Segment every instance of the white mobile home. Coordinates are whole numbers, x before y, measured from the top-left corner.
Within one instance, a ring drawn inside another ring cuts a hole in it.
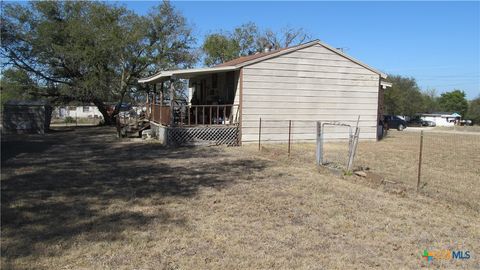
[[[443,112],[439,112],[437,113],[425,114],[421,114],[420,116],[422,120],[435,122],[436,126],[454,126],[456,122],[460,121],[461,117],[461,115],[457,113]]]
[[[315,128],[312,121],[336,121],[354,125],[360,115],[361,139],[377,139],[377,127],[383,111],[383,89],[390,84],[381,80],[387,76],[338,50],[316,40],[311,42],[288,48],[241,57],[214,67],[207,68],[167,71],[160,72],[150,77],[139,80],[139,82],[152,85],[152,94],[149,98],[151,118],[153,122],[173,128],[211,127],[225,125],[236,125],[238,130],[238,141],[242,143],[255,142],[258,138],[259,118],[265,123],[262,129],[262,140],[277,142],[287,141],[288,131],[281,122],[291,120],[295,122],[295,140],[315,140]],[[175,109],[178,105],[173,98],[173,88],[164,89],[175,84],[167,82],[177,79],[189,79],[189,97],[185,106]],[[170,107],[164,107],[166,97],[170,100]]]
[[[102,115],[96,106],[92,105],[85,105],[81,106],[63,106],[55,107],[54,110],[54,114],[53,112],[55,118],[64,118],[68,117],[77,118],[102,118]]]

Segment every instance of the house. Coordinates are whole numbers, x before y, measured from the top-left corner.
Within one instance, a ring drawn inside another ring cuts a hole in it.
[[[420,114],[420,117],[422,120],[435,122],[436,126],[453,126],[460,121],[461,117],[461,115],[457,113],[445,112],[433,112],[435,113],[424,114]]]
[[[315,141],[316,137],[315,121],[336,121],[354,125],[360,115],[361,139],[377,140],[378,123],[383,113],[383,90],[391,84],[382,81],[386,75],[332,47],[318,40],[314,40],[297,46],[245,56],[208,68],[163,71],[138,81],[150,87],[148,112],[158,137],[165,141],[205,140],[209,138],[224,137],[233,133],[238,144],[258,141],[259,118],[266,124],[262,128],[262,140],[274,142],[285,142],[288,137],[288,128],[277,128],[281,121],[295,120],[295,140]],[[174,81],[179,79],[188,80],[188,98],[184,103],[174,99]]]
[[[2,132],[9,133],[34,133],[43,134],[49,129],[51,120],[52,108],[46,101],[18,101],[12,100],[5,103],[3,109],[3,115]]]

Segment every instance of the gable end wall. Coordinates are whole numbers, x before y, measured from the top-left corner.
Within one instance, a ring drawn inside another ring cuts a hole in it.
[[[258,141],[258,132],[259,118],[262,117],[262,141],[279,142],[284,142],[288,140],[288,120],[293,120],[293,140],[315,140],[315,121],[337,121],[349,124],[355,125],[358,115],[360,116],[361,139],[376,139],[377,114],[378,108],[379,75],[346,58],[339,55],[318,44],[313,46],[247,66],[243,68],[242,127],[242,142],[248,143]],[[326,135],[327,139],[339,139],[344,138],[345,134],[342,130],[333,131]],[[268,121],[270,120],[285,120],[280,122]],[[300,122],[307,119],[312,122]]]

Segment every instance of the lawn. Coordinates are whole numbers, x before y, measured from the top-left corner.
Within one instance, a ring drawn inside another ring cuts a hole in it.
[[[440,148],[426,152],[426,183],[418,195],[413,188],[416,184],[415,167],[418,149],[417,133],[393,133],[382,142],[362,142],[359,146],[357,165],[369,166],[371,170],[397,184],[377,184],[356,176],[340,178],[315,168],[313,145],[293,144],[291,158],[286,155],[285,146],[268,145],[260,152],[252,145],[233,147],[165,148],[154,142],[117,141],[114,128],[87,127],[69,131],[56,132],[41,136],[3,136],[2,141],[1,204],[1,269],[256,269],[260,268],[303,269],[395,269],[431,266],[439,268],[480,268],[480,229],[478,144],[461,146],[462,139],[458,144],[462,151]],[[471,251],[472,258],[468,260],[427,262],[420,256],[424,249],[433,250],[447,249]],[[462,161],[462,171],[457,171],[442,162],[453,159]],[[451,134],[440,134],[440,138],[449,142]],[[430,171],[438,171],[438,180]]]

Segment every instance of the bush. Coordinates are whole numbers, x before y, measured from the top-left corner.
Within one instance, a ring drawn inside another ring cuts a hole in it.
[[[75,119],[73,117],[67,116],[69,117],[66,117],[64,121],[66,122],[64,123],[75,123]]]

